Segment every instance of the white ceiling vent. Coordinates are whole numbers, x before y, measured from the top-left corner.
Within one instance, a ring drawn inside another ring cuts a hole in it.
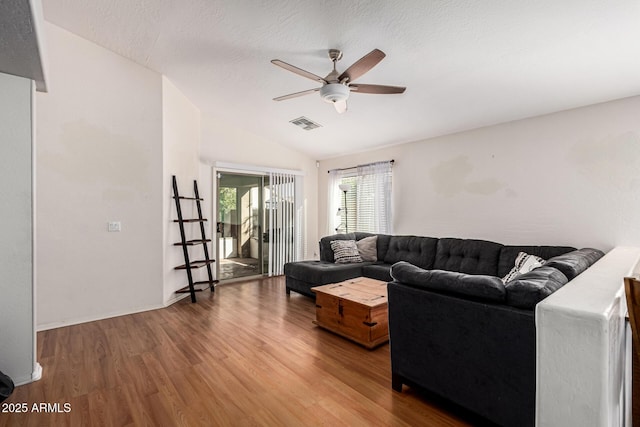
[[[289,122],[291,123],[302,128],[303,129],[308,131],[311,130],[321,127],[321,125],[312,121],[307,118],[303,116],[300,117],[292,120]]]

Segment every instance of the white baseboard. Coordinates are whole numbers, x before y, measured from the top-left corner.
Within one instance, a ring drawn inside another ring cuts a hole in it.
[[[54,322],[40,325],[37,326],[37,332],[63,327],[111,318],[148,311],[165,308],[190,295],[186,293],[184,294],[177,294],[163,304],[138,308],[131,310],[126,310],[114,312],[98,315],[85,317],[58,322]]]
[[[164,303],[164,307],[167,307],[185,298],[190,295],[187,293],[181,293],[179,294],[174,294],[176,295]]]
[[[151,306],[143,307],[130,310],[126,310],[84,317],[57,322],[53,322],[36,326],[38,332],[47,330],[95,321],[137,313],[165,308],[164,304]]]
[[[34,371],[32,374],[32,381],[37,381],[41,379],[42,377],[43,369],[41,365],[37,362],[36,361]]]
[[[15,386],[19,386],[31,383],[40,380],[42,376],[42,367],[37,361],[34,366],[34,370],[29,377],[23,377],[13,378]]]

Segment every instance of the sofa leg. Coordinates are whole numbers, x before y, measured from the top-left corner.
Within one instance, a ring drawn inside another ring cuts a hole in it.
[[[402,392],[403,381],[401,376],[397,374],[393,373],[392,374],[392,389],[399,392]]]
[[[286,290],[286,294],[289,295],[290,295],[291,290],[289,290],[291,289],[287,287]]]

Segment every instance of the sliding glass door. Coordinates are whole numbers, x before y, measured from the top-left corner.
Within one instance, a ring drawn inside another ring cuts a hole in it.
[[[227,280],[251,276],[262,275],[265,271],[265,263],[263,246],[264,214],[264,177],[260,175],[247,175],[234,173],[220,172],[217,175],[218,184],[217,207],[217,237],[218,245],[217,252],[218,280]]]
[[[285,263],[303,259],[304,238],[302,230],[303,218],[302,195],[302,177],[293,174],[277,172],[253,173],[239,171],[227,172],[218,170],[216,174],[217,248],[217,279],[228,280],[252,276],[265,275],[273,276],[282,275]]]

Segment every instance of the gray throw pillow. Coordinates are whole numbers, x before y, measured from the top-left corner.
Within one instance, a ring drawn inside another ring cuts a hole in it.
[[[330,243],[332,249],[334,254],[335,263],[343,264],[352,263],[358,263],[363,261],[358,251],[355,240],[335,240]]]
[[[362,239],[356,242],[356,245],[363,262],[364,261],[377,262],[377,236],[371,236]]]

